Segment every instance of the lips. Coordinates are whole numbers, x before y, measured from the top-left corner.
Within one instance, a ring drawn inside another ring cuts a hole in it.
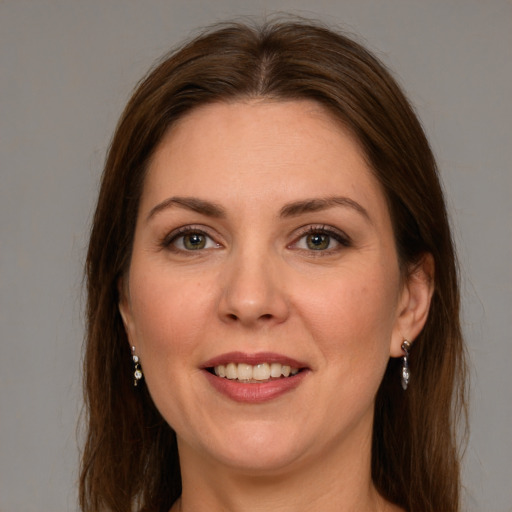
[[[212,359],[206,362],[202,367],[209,382],[216,390],[233,400],[241,402],[252,402],[256,403],[271,400],[297,387],[309,371],[307,365],[298,361],[279,354],[269,353],[246,354],[239,352],[232,352]]]
[[[237,363],[231,362],[226,365],[218,365],[214,367],[214,373],[219,377],[246,382],[250,382],[254,381],[258,382],[278,378],[286,378],[291,375],[295,375],[299,372],[299,368],[286,365],[276,362],[271,363],[267,362],[252,365],[245,363]]]

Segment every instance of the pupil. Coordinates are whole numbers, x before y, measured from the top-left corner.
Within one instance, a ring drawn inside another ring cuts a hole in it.
[[[190,234],[184,237],[184,244],[187,249],[195,250],[204,248],[206,241],[204,236],[200,234]]]
[[[307,244],[310,249],[317,250],[322,250],[328,248],[330,240],[329,236],[324,234],[320,234],[316,234],[308,235],[307,240]]]

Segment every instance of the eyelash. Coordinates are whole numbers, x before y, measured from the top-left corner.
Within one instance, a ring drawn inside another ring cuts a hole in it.
[[[171,251],[178,253],[182,253],[187,252],[192,253],[196,251],[183,249],[178,248],[173,245],[177,240],[188,235],[195,234],[203,236],[209,239],[214,242],[217,246],[221,245],[213,240],[212,236],[203,229],[193,226],[184,226],[174,230],[163,238],[160,244],[160,246]],[[201,250],[197,250],[197,252],[201,252]]]
[[[306,228],[301,232],[299,234],[295,240],[289,247],[292,247],[298,244],[300,240],[310,235],[325,235],[336,241],[340,245],[347,248],[352,246],[352,241],[348,235],[337,229],[323,225],[313,225]],[[315,257],[327,256],[340,249],[335,247],[323,250],[303,249],[298,248],[295,250],[302,250]]]
[[[339,244],[344,247],[352,247],[352,240],[342,231],[323,225],[312,225],[302,230],[295,239],[288,247],[293,249],[302,251],[307,253],[314,257],[326,256],[340,249],[338,248],[330,248],[321,250],[305,249],[294,247],[304,238],[310,235],[324,235],[333,239]],[[163,248],[179,253],[191,253],[196,251],[177,248],[174,244],[177,240],[187,235],[196,234],[206,237],[215,243],[219,247],[221,245],[214,241],[212,236],[203,229],[195,226],[183,226],[173,231],[164,237],[159,245]],[[203,251],[205,249],[198,249],[197,252]]]

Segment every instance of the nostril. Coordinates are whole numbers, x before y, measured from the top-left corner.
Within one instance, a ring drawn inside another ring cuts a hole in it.
[[[238,319],[237,315],[231,313],[227,315],[229,319],[234,320],[238,320]]]

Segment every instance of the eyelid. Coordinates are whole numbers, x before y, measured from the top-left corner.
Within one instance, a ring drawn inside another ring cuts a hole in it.
[[[295,233],[293,242],[287,246],[292,249],[301,239],[310,234],[320,233],[330,236],[339,244],[344,247],[350,247],[352,244],[352,239],[343,231],[330,225],[320,224],[315,225],[308,225],[301,228]],[[322,251],[304,250],[308,252],[315,252],[319,257],[322,253],[326,254],[336,251],[336,247],[335,249],[327,249]]]
[[[287,247],[292,249],[303,250],[310,253],[315,252],[319,257],[321,253],[328,254],[336,251],[338,248],[329,249],[318,251],[307,250],[294,247],[301,239],[309,234],[321,233],[332,237],[340,246],[349,247],[352,245],[352,240],[345,232],[338,228],[324,224],[310,224],[297,229],[293,235],[293,241]],[[221,248],[222,244],[218,242],[217,237],[212,234],[209,229],[201,225],[184,225],[173,230],[162,238],[159,244],[162,248],[181,253],[187,252],[193,253],[196,251],[189,251],[175,247],[173,244],[177,239],[191,233],[197,233],[209,238],[216,246],[215,248]],[[196,252],[201,252],[209,249],[203,249]]]
[[[217,248],[223,247],[208,230],[204,226],[194,225],[185,225],[175,229],[164,236],[159,245],[166,249],[181,253],[188,252],[193,253],[196,251],[188,251],[175,247],[173,244],[176,240],[188,234],[196,233],[206,237],[213,241]],[[200,252],[209,249],[203,249],[196,252]]]

